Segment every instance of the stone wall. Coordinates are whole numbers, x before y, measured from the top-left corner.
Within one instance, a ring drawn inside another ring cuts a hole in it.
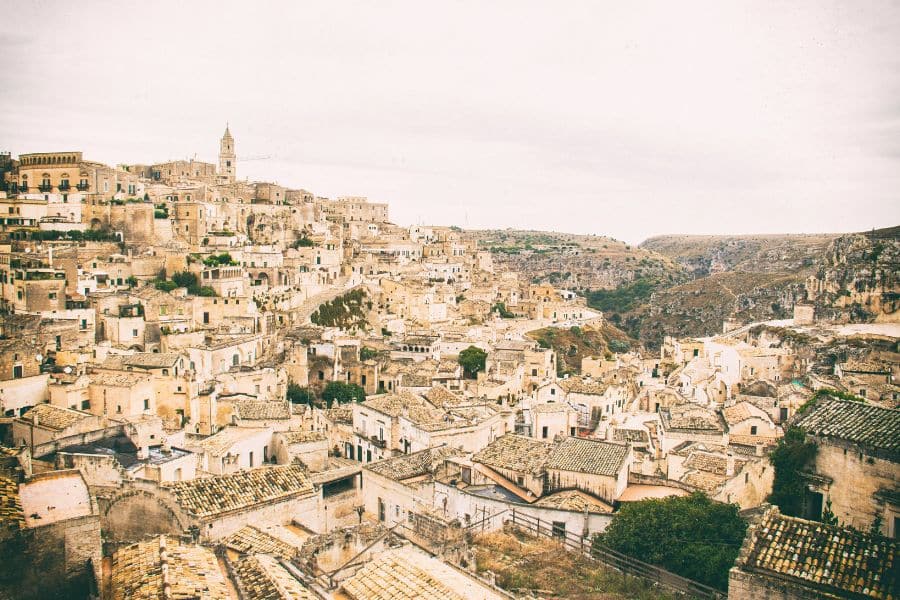
[[[874,496],[879,489],[891,490],[897,488],[898,476],[898,464],[885,459],[867,456],[856,447],[849,444],[845,447],[829,441],[819,440],[815,463],[815,473],[830,478],[832,483],[823,488],[816,489],[823,494],[823,503],[829,499],[832,503],[831,509],[842,525],[854,527],[861,530],[868,530],[877,514],[883,513],[883,507]]]
[[[775,578],[752,573],[747,573],[734,566],[729,573],[728,600],[820,600],[824,598],[836,598],[830,595],[825,595],[820,592],[815,592]]]
[[[25,600],[43,600],[49,598],[83,598],[96,589],[100,574],[101,560],[101,541],[100,520],[97,515],[88,515],[22,531],[16,536],[0,545],[3,567],[0,571],[0,596]]]

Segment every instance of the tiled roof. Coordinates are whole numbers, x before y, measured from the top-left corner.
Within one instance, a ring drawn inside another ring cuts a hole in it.
[[[447,446],[437,448],[427,449],[418,452],[372,463],[366,466],[365,469],[394,480],[401,481],[433,472],[447,457],[463,455],[463,452]]]
[[[324,410],[323,413],[325,418],[335,423],[343,423],[352,424],[353,413],[352,406],[346,406],[342,407],[336,407]]]
[[[848,400],[827,397],[818,399],[815,405],[800,417],[795,424],[801,427],[809,434],[821,437],[845,440],[859,445],[874,453],[884,456],[895,462],[900,462],[900,409],[889,409]]]
[[[729,425],[737,424],[746,420],[754,417],[769,421],[771,421],[767,413],[753,404],[747,401],[741,401],[732,406],[722,409],[723,416]]]
[[[749,530],[738,560],[738,566],[745,570],[772,574],[838,597],[867,597],[879,599],[895,598],[900,583],[898,566],[895,561],[898,554],[898,540],[872,535],[851,529],[785,516],[773,508],[761,520]]]
[[[0,540],[8,533],[12,533],[24,527],[25,522],[25,518],[18,491],[18,483],[11,479],[0,477]]]
[[[609,476],[614,476],[618,473],[628,454],[628,447],[625,445],[596,440],[569,437],[558,444],[551,452],[546,468],[551,469],[586,473]]]
[[[268,401],[242,400],[235,403],[235,411],[240,419],[255,420],[286,420],[291,418],[290,404],[285,401]]]
[[[643,443],[649,443],[649,434],[647,430],[639,429],[615,428],[613,435],[613,439],[620,442]]]
[[[447,388],[441,385],[435,385],[425,393],[425,397],[433,404],[438,407],[445,408],[459,406],[465,402],[458,396],[449,391]]]
[[[229,426],[193,445],[200,450],[207,453],[212,456],[219,456],[228,452],[235,443],[270,430],[262,427],[243,427]]]
[[[113,554],[111,570],[112,597],[116,600],[169,598],[178,600],[203,599],[217,600],[231,597],[214,553],[200,546],[182,544],[172,538],[162,536],[121,548]]]
[[[660,409],[660,416],[664,429],[671,430],[686,430],[711,434],[724,433],[724,428],[715,413],[696,404],[686,403]]]
[[[221,541],[225,546],[243,554],[268,554],[288,559],[293,558],[298,550],[285,542],[251,525],[247,525]]]
[[[456,593],[421,567],[414,565],[396,552],[383,553],[369,562],[352,577],[343,583],[343,590],[354,600],[464,600],[464,597]]]
[[[245,508],[264,502],[312,492],[313,488],[311,481],[303,468],[297,465],[263,467],[247,470],[243,470],[230,474],[179,482],[172,485],[171,489],[181,507],[194,515],[202,517]]]
[[[255,556],[251,556],[238,561],[234,568],[243,596],[247,600],[310,600],[316,598],[307,587],[295,578],[273,557],[261,554]]]
[[[126,365],[144,368],[157,368],[172,367],[182,355],[173,352],[165,353],[141,352],[143,353],[137,353],[123,357],[122,362]]]
[[[558,382],[560,386],[568,393],[573,393],[593,395],[602,395],[607,390],[608,386],[600,382],[594,381],[590,381],[577,377],[569,377]]]
[[[538,473],[544,470],[545,464],[552,448],[551,444],[533,438],[512,434],[506,434],[490,444],[473,456],[472,460],[487,465],[488,467],[504,469],[526,473]]]
[[[719,475],[726,475],[728,460],[727,456],[707,452],[693,451],[684,463],[685,467]],[[734,473],[739,473],[747,461],[743,459],[735,459],[734,463]]]
[[[707,492],[709,494],[716,492],[727,479],[725,476],[703,471],[689,471],[680,478],[680,481],[700,490]]]
[[[39,426],[60,431],[78,423],[83,420],[94,417],[90,413],[59,407],[49,404],[42,403],[35,406],[21,418],[32,421],[37,417]]]
[[[90,374],[90,381],[92,385],[127,388],[131,388],[143,383],[150,382],[150,375],[143,372],[139,373],[135,372],[121,371],[98,371]]]
[[[579,490],[565,490],[540,498],[534,505],[548,508],[572,511],[582,513],[586,510],[591,513],[609,513],[613,512],[613,507],[602,501]]]
[[[328,439],[324,432],[312,431],[287,431],[279,434],[284,442],[288,444],[296,444],[321,441]]]

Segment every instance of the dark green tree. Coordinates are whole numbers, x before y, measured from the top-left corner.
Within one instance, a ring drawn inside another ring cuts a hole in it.
[[[369,347],[364,346],[360,348],[359,356],[361,361],[364,361],[376,358],[378,354],[377,350]]]
[[[336,402],[339,404],[344,404],[352,402],[363,402],[365,399],[365,392],[363,388],[356,384],[340,382],[341,381],[333,381],[328,383],[322,393],[321,397],[329,408]]]
[[[806,441],[805,433],[801,428],[793,426],[788,428],[783,437],[779,440],[775,449],[770,455],[769,459],[774,468],[774,475],[772,492],[768,498],[769,502],[778,506],[783,514],[798,517],[802,516],[805,491],[806,487],[800,473],[812,461],[818,449],[814,443]]]
[[[738,514],[739,507],[735,504],[724,504],[712,500],[702,493],[696,492],[688,496],[653,499],[623,504],[604,533],[596,538],[596,546],[605,546],[622,553],[656,565],[685,577],[723,590],[727,589],[729,569],[733,566],[746,532],[747,524]]]
[[[475,346],[470,346],[458,354],[458,363],[463,367],[464,373],[467,378],[473,379],[477,378],[477,373],[485,370],[487,353],[481,349]]]
[[[313,395],[308,388],[299,385],[292,382],[288,384],[287,391],[287,398],[291,403],[298,404],[304,404],[311,405],[313,400]]]

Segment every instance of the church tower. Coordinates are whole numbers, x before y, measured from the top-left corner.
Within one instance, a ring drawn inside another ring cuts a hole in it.
[[[226,129],[220,143],[219,162],[219,180],[223,183],[230,184],[235,182],[236,174],[236,156],[234,150],[234,141],[231,135],[227,123]]]

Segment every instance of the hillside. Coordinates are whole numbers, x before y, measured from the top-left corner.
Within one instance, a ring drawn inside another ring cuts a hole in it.
[[[599,327],[595,326],[573,327],[567,329],[554,327],[549,327],[529,332],[527,336],[538,341],[541,346],[553,348],[557,355],[557,371],[560,375],[568,373],[577,374],[581,372],[581,364],[584,357],[591,356],[609,356],[614,352],[624,352],[634,347],[637,343],[622,331],[611,325],[605,323]]]
[[[695,278],[730,271],[775,273],[780,272],[793,272],[811,268],[839,234],[773,234],[767,235],[713,236],[683,235],[672,235],[653,237],[641,243],[640,247],[666,256],[689,271]]]
[[[534,231],[504,230],[466,231],[468,237],[477,241],[480,248],[490,250],[496,265],[523,273],[532,283],[548,282],[558,287],[585,292],[589,290],[612,289],[642,278],[664,285],[681,283],[689,278],[687,271],[668,257],[650,250],[636,247],[608,237]]]
[[[641,342],[649,347],[657,348],[664,336],[705,336],[722,332],[724,320],[732,317],[743,323],[762,320],[791,318],[794,303],[805,298],[804,277],[803,273],[757,273],[727,272],[703,277],[688,283],[654,293],[649,303],[643,306],[635,316],[639,321],[636,332]]]

